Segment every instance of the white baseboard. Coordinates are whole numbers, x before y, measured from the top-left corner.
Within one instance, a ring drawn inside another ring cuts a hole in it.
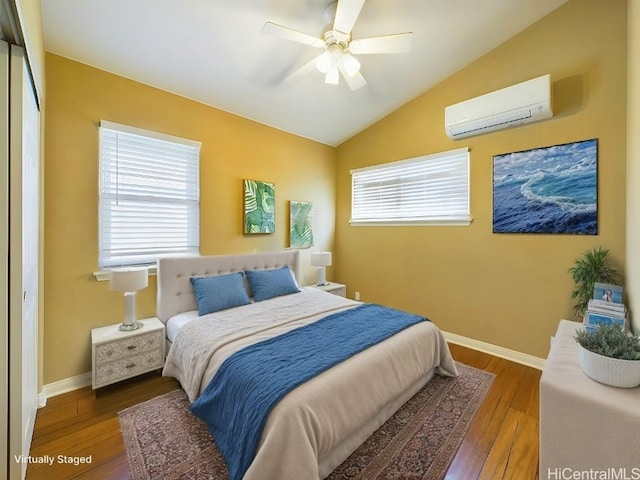
[[[55,382],[43,386],[42,392],[38,395],[39,407],[45,407],[48,398],[82,388],[92,384],[92,376],[90,371],[82,374]]]
[[[459,335],[443,331],[444,338],[449,342],[483,352],[540,370],[544,368],[546,360],[541,358],[484,342]],[[40,407],[45,406],[48,398],[52,397],[91,385],[92,381],[91,372],[86,373],[45,385],[38,397]]]
[[[543,371],[546,359],[541,358],[502,347],[473,339],[456,334],[442,331],[446,341],[486,353],[518,363],[527,366]]]

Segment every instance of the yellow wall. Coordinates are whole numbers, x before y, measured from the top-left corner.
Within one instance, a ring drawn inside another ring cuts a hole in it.
[[[626,287],[632,319],[632,326],[635,334],[640,334],[640,168],[640,112],[640,0],[629,0],[628,11],[628,51],[627,55],[628,69],[627,86],[628,90],[627,113],[627,229],[627,263],[626,267],[627,275]]]
[[[44,384],[50,383],[90,371],[90,328],[120,322],[123,314],[123,295],[109,291],[109,282],[97,282],[92,275],[98,268],[98,121],[102,119],[201,141],[201,255],[282,250],[288,245],[288,200],[314,201],[315,250],[333,249],[335,200],[335,152],[332,148],[282,132],[163,91],[51,54],[46,54],[47,98],[45,151],[46,155]],[[272,182],[276,185],[276,234],[249,237],[242,235],[242,178],[248,178]],[[138,294],[138,316],[155,316],[155,277],[151,277],[149,287]],[[312,283],[316,272],[308,264],[308,251],[302,251],[303,283]]]
[[[443,330],[544,358],[560,318],[572,318],[571,279],[566,271],[584,250],[600,245],[610,249],[621,271],[625,261],[625,169],[626,1],[574,0],[406,105],[338,148],[336,239],[337,281],[347,284],[350,297],[357,289],[364,300],[379,302],[427,315]],[[599,232],[598,236],[503,234],[492,234],[492,155],[592,138],[599,139]],[[471,158],[471,211],[474,222],[468,227],[350,227],[350,169],[469,146]],[[555,117],[549,121],[455,141],[448,139],[443,130],[443,107],[547,73],[552,75]]]

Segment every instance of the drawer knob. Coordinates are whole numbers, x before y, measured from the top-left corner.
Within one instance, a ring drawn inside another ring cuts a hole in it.
[[[133,363],[126,365],[126,367],[124,368],[130,369],[135,367],[137,365],[134,363]]]
[[[127,350],[131,351],[132,350],[136,349],[137,347],[137,345],[129,345],[128,347],[127,345]]]

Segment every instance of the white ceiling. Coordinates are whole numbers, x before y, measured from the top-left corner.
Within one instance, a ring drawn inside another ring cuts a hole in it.
[[[283,83],[285,78],[319,53],[317,49],[260,33],[262,25],[270,21],[319,37],[328,29],[324,11],[329,0],[42,0],[45,43],[47,51],[168,91],[267,125],[333,146],[340,144],[554,10],[568,0],[367,0],[352,32],[355,39],[409,31],[414,32],[412,50],[408,54],[360,55],[361,71],[369,84],[353,93],[343,81],[339,86],[326,85],[322,74],[314,72],[293,83]]]

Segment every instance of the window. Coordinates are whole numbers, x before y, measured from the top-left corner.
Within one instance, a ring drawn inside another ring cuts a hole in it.
[[[469,155],[467,147],[456,150],[358,169],[352,171],[352,225],[406,225],[425,224],[466,225],[470,224],[469,189]]]
[[[199,161],[200,143],[101,120],[99,129],[100,151],[99,193],[99,265],[101,269],[117,266],[154,264],[159,257],[195,254],[199,254]]]

